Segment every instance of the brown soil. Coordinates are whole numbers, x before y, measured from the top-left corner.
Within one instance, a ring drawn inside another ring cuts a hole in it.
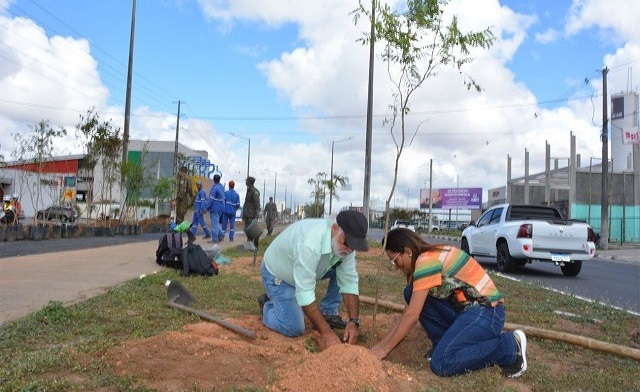
[[[227,320],[257,333],[255,341],[245,338],[214,323],[202,322],[186,325],[179,331],[173,331],[147,338],[127,342],[109,351],[107,357],[119,375],[137,375],[140,385],[164,391],[180,391],[193,388],[224,390],[234,387],[246,387],[262,388],[266,386],[269,391],[346,391],[363,390],[384,391],[415,391],[428,380],[435,381],[436,377],[427,370],[425,361],[421,369],[411,370],[402,365],[402,361],[413,362],[415,356],[426,351],[425,339],[417,330],[390,356],[388,361],[380,361],[371,355],[364,342],[357,345],[337,345],[316,353],[319,335],[309,327],[306,336],[294,339],[285,337],[264,327],[257,315]],[[382,328],[387,329],[396,316],[379,315],[376,323]],[[360,329],[370,328],[365,322]]]
[[[108,351],[105,356],[118,374],[136,376],[138,386],[165,391],[200,390],[232,390],[244,388],[265,388],[269,391],[417,391],[431,385],[442,385],[443,380],[432,373],[423,357],[430,345],[425,333],[418,325],[384,362],[372,356],[367,348],[373,321],[372,316],[363,316],[358,345],[337,345],[322,350],[319,335],[308,323],[305,335],[299,338],[287,338],[264,327],[259,317],[254,315],[236,319],[226,318],[231,322],[255,332],[257,337],[251,340],[211,322],[202,322],[186,325],[181,329],[146,338],[126,342]],[[252,257],[244,257],[220,268],[240,273],[245,272],[258,280],[257,268],[251,266]],[[388,331],[400,314],[377,314],[375,331]],[[515,391],[529,391],[529,387],[524,382],[504,378],[503,386]],[[499,368],[490,368],[482,371],[499,374]],[[537,352],[534,343],[532,351]]]

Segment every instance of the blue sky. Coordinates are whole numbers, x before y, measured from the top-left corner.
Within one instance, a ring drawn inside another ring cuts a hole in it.
[[[357,6],[356,0],[271,0],[137,0],[131,138],[174,140],[177,103],[181,99],[181,142],[192,149],[205,149],[223,171],[223,180],[241,183],[246,171],[247,141],[228,135],[232,132],[251,139],[251,172],[270,196],[277,180],[276,200],[283,200],[286,187],[288,205],[308,202],[311,189],[306,181],[319,172],[329,172],[332,142],[354,137],[335,145],[334,172],[349,177],[353,190],[340,192],[341,200],[333,202],[334,208],[362,204],[368,49],[355,42],[368,27],[363,22],[355,26],[349,12]],[[577,148],[584,160],[600,154],[602,69],[609,66],[609,93],[637,89],[640,60],[640,35],[635,18],[640,14],[640,1],[623,0],[613,3],[604,0],[540,1],[452,0],[446,11],[458,15],[462,26],[472,29],[491,27],[498,39],[490,51],[478,52],[468,70],[485,89],[481,94],[467,92],[455,73],[447,70],[431,81],[415,97],[410,127],[423,123],[414,140],[402,155],[393,205],[417,207],[419,189],[427,187],[429,159],[434,159],[433,187],[482,187],[486,190],[506,184],[506,156],[513,157],[513,177],[524,176],[524,150],[531,152],[531,173],[543,170],[545,141],[550,142],[553,157],[568,157],[570,132],[577,136]],[[123,120],[132,2],[123,0],[0,0],[0,153],[9,158],[13,149],[10,133],[28,133],[28,126],[44,118],[73,132],[79,115],[94,105],[101,117],[121,126]],[[382,208],[391,191],[395,146],[383,123],[391,98],[389,81],[379,55],[376,63],[372,168],[372,208]],[[82,151],[71,138],[58,146],[60,154]]]

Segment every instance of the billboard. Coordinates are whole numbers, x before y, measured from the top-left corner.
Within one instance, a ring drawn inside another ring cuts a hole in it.
[[[640,127],[633,127],[631,128],[623,129],[623,144],[639,144],[640,142]]]
[[[620,119],[624,118],[624,96],[613,98],[612,98],[611,102],[612,104],[611,115],[611,119]]]
[[[76,202],[76,194],[77,190],[76,188],[77,178],[74,176],[65,176],[63,181],[64,185],[63,196],[63,201],[69,203]]]
[[[432,207],[440,209],[452,209],[459,208],[475,210],[475,209],[482,210],[482,188],[442,188],[438,189],[433,189],[430,194],[428,189],[420,189],[420,209],[428,209],[429,207],[430,200],[432,200]]]

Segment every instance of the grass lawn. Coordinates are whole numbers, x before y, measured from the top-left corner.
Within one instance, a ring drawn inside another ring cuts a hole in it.
[[[165,279],[181,279],[201,304],[207,304],[206,309],[230,318],[257,317],[259,310],[254,299],[263,292],[257,267],[235,265],[235,261],[248,256],[229,249],[223,253],[233,261],[230,265],[221,267],[220,275],[212,278],[181,278],[175,270],[164,270],[157,274],[130,281],[102,295],[67,308],[58,302],[50,302],[45,308],[22,319],[4,324],[0,329],[0,391],[145,391],[153,388],[135,376],[119,374],[105,357],[106,352],[125,343],[180,330],[183,326],[201,321],[198,317],[166,307]],[[432,374],[422,358],[426,336],[416,331],[416,341],[425,339],[424,343],[402,342],[385,362],[395,362],[426,383],[416,383],[415,391],[450,391],[463,390],[486,391],[640,391],[639,362],[634,360],[545,339],[530,338],[529,370],[514,384],[496,371],[484,370],[457,377],[439,378]],[[492,276],[506,299],[507,322],[566,332],[629,347],[639,347],[640,319],[627,313],[545,290],[541,287]],[[372,243],[370,252],[358,255],[361,294],[371,296],[401,304],[404,279],[400,272],[388,270],[388,262],[378,246]],[[374,340],[386,332],[384,321],[373,334],[370,321],[363,327],[358,344],[367,347],[370,340]],[[219,386],[212,390],[231,391],[265,391],[276,379],[272,378],[262,386],[231,385]],[[362,304],[361,317],[371,320],[374,307]],[[378,308],[378,312],[388,318],[397,317],[397,312]],[[317,345],[309,339],[304,346],[310,352],[317,352]],[[271,238],[262,239],[260,249],[264,250]],[[183,390],[211,390],[196,385]],[[326,281],[318,285],[319,295],[323,293]]]

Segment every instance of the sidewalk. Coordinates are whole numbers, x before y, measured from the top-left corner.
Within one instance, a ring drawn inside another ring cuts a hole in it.
[[[640,264],[640,244],[623,244],[621,247],[620,244],[609,244],[609,250],[600,250],[596,249],[596,256],[594,257],[605,259],[619,261],[623,262],[636,264]]]
[[[51,301],[60,301],[67,306],[104,293],[113,287],[145,274],[151,274],[164,268],[155,263],[155,254],[158,244],[158,240],[154,240],[93,248],[5,258],[0,260],[0,324],[20,318],[39,310]],[[218,244],[222,251],[243,244],[247,240],[241,229],[236,235],[236,242],[225,241]],[[211,248],[215,244],[202,239],[202,234],[198,234],[196,242],[206,250]],[[38,246],[46,246],[46,241],[42,241]]]

